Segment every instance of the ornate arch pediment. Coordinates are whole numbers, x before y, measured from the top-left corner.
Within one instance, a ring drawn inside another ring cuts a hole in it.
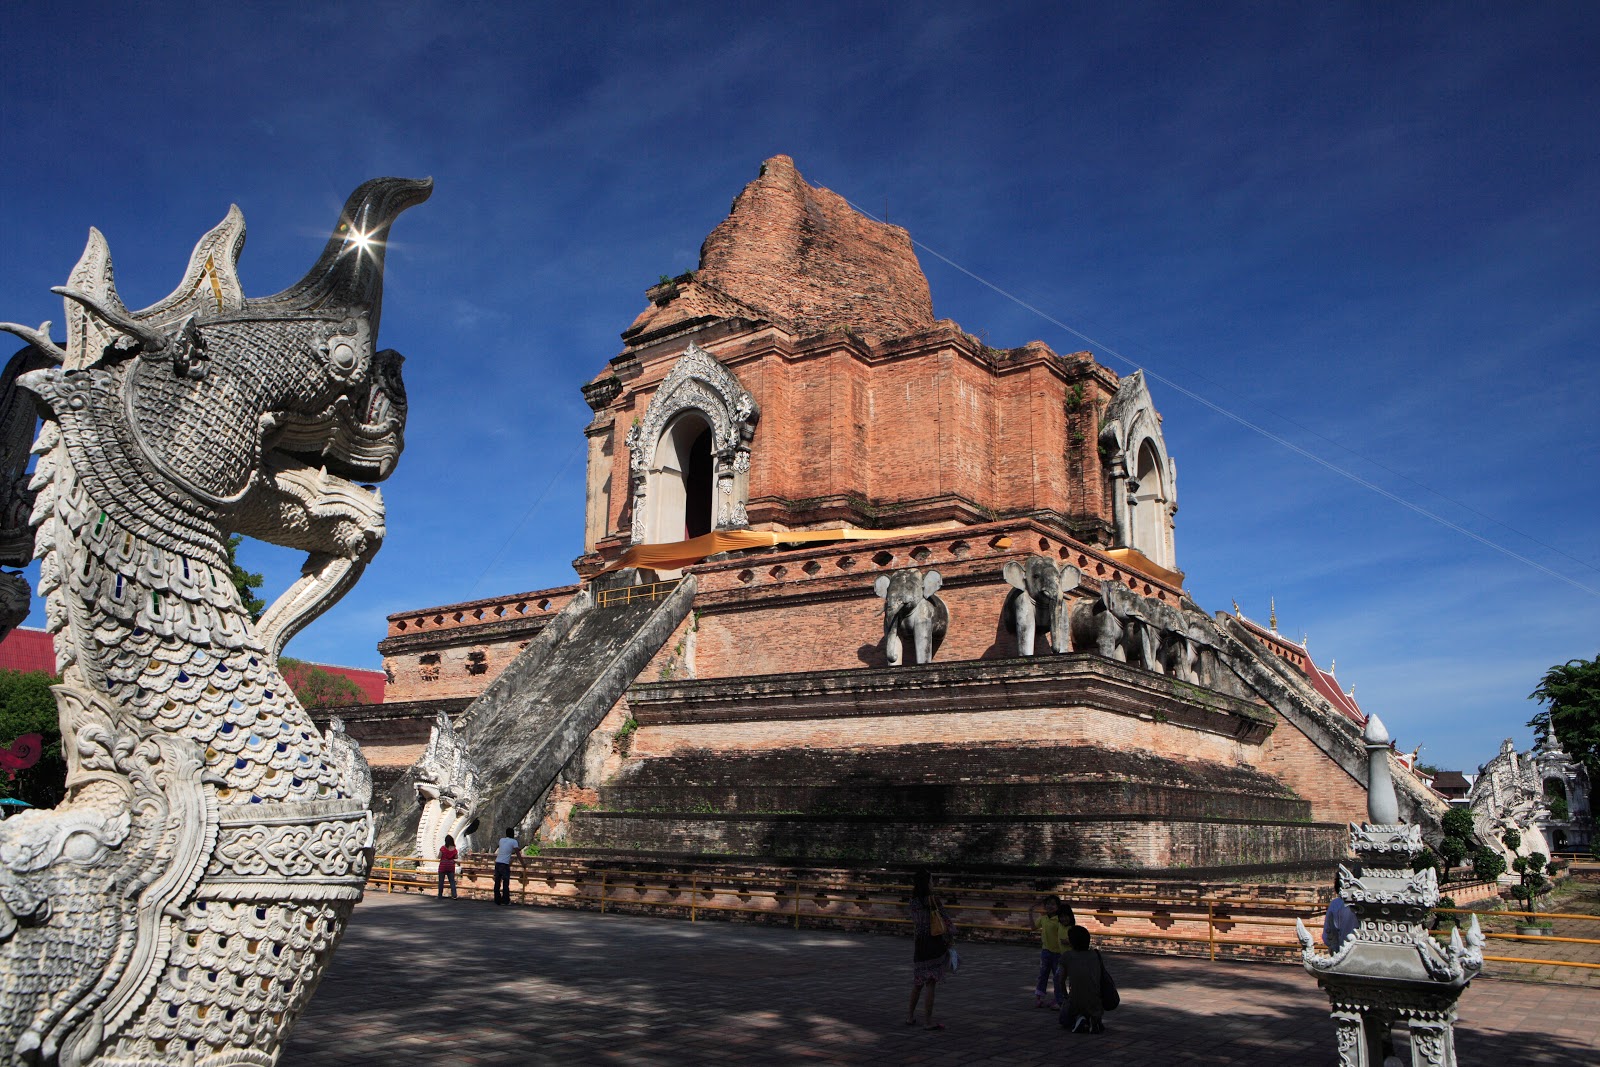
[[[626,435],[634,497],[633,544],[645,540],[646,524],[640,518],[648,514],[650,483],[657,450],[664,434],[678,417],[690,411],[704,418],[711,429],[717,493],[716,527],[720,529],[747,526],[748,473],[750,468],[750,447],[760,412],[756,400],[733,373],[692,341],[657,389],[643,417]]]
[[[1168,453],[1159,420],[1142,371],[1137,371],[1121,381],[1105,412],[1099,435],[1102,446],[1110,453],[1118,543],[1139,548],[1159,564],[1170,567],[1175,566],[1172,544],[1172,516],[1177,510],[1176,467]],[[1148,446],[1154,454],[1161,484],[1158,500],[1149,497],[1152,486],[1144,486],[1143,507],[1158,506],[1165,512],[1160,516],[1161,536],[1153,538],[1149,533],[1136,537],[1128,496],[1140,468],[1140,453]]]

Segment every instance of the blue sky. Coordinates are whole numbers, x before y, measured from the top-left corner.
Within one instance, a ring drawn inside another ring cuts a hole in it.
[[[567,583],[582,545],[583,383],[605,364],[657,276],[694,267],[700,243],[766,156],[789,153],[805,177],[910,230],[914,239],[1166,379],[1554,573],[1542,572],[1322,467],[1159,382],[1151,385],[1179,471],[1178,558],[1201,605],[1265,618],[1275,596],[1281,631],[1298,638],[1424,759],[1471,770],[1510,735],[1527,742],[1528,693],[1549,664],[1600,653],[1600,65],[1600,9],[1591,4],[1477,5],[812,4],[753,16],[745,4],[145,4],[8,4],[0,21],[9,59],[0,73],[0,319],[61,321],[56,296],[92,224],[108,236],[126,303],[143,307],[175,286],[194,241],[238,202],[250,228],[240,273],[251,296],[277,292],[310,267],[348,191],[372,175],[434,176],[436,194],[395,226],[380,343],[407,354],[408,452],[385,488],[390,538],[360,586],[289,647],[309,659],[374,667],[388,612]],[[1078,339],[924,253],[936,311],[1000,347],[1041,338],[1063,353],[1085,347]],[[251,545],[244,559],[280,590],[298,573],[294,555]]]

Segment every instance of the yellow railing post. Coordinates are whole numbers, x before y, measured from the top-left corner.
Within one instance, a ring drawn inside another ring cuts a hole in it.
[[[600,908],[599,908],[601,915],[605,912],[607,880],[609,872],[603,870],[599,898]]]
[[[1208,915],[1208,929],[1209,959],[1214,962],[1216,958],[1216,942],[1215,909],[1214,902],[1207,901]]]
[[[794,912],[794,927],[797,931],[800,927],[800,880],[796,879],[795,885]]]
[[[690,903],[690,916],[691,922],[695,922],[697,918],[698,876],[696,875],[692,877],[692,883]]]

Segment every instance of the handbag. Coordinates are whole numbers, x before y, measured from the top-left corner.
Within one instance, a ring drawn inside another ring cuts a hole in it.
[[[946,933],[946,925],[943,919],[940,907],[936,899],[930,899],[929,904],[930,915],[929,920],[929,933],[935,937],[944,937]]]
[[[1105,966],[1103,958],[1097,950],[1096,954],[1100,964],[1100,988],[1102,1005],[1105,1011],[1114,1011],[1120,1004],[1120,995],[1115,983]]]

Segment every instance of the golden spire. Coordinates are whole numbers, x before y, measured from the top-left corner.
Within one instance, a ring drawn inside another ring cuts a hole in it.
[[[1275,604],[1275,597],[1269,600],[1270,605],[1269,626],[1271,631],[1275,634],[1277,633],[1277,624]]]
[[[1234,611],[1235,617],[1241,617],[1241,610],[1236,599],[1233,599],[1232,603]]]

